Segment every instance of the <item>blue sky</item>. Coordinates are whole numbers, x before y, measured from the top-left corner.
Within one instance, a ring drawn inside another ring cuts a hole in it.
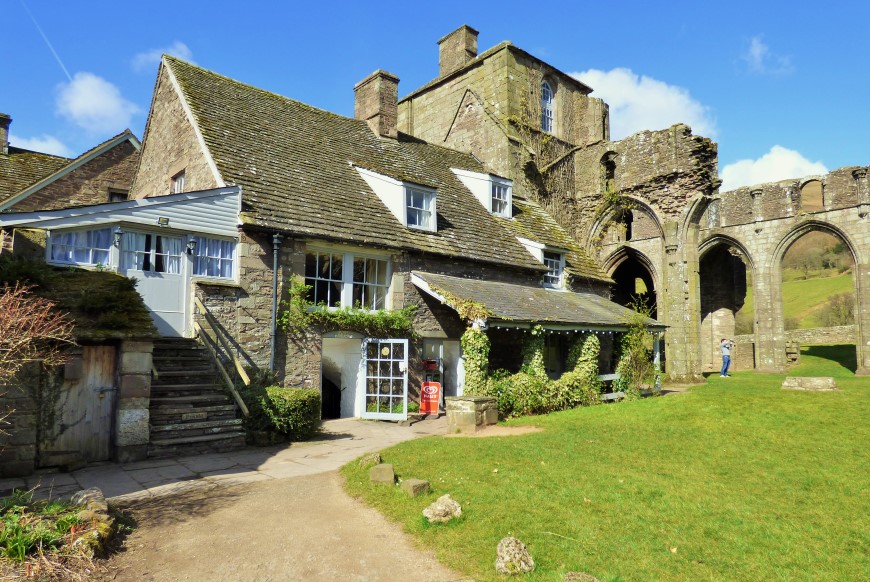
[[[167,51],[217,72],[343,115],[353,115],[353,85],[378,67],[399,75],[401,96],[438,76],[437,39],[465,23],[479,30],[480,52],[506,39],[568,73],[577,74],[610,104],[614,139],[643,128],[660,129],[682,120],[719,143],[720,171],[729,186],[821,173],[841,166],[870,164],[868,98],[870,87],[867,59],[870,54],[870,3],[820,3],[808,8],[796,2],[547,2],[437,2],[423,8],[418,3],[268,2],[138,2],[2,0],[5,43],[0,86],[0,112],[11,114],[13,145],[75,156],[127,127],[142,137],[160,52]]]

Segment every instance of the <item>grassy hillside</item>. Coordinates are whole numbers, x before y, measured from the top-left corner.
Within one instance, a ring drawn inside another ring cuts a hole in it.
[[[854,295],[854,287],[851,272],[831,275],[830,270],[817,273],[821,275],[826,274],[830,276],[801,280],[793,270],[785,269],[783,276],[783,292],[784,314],[786,319],[793,318],[797,320],[799,329],[818,327],[823,325],[819,318],[820,312],[831,296],[845,293]],[[747,282],[749,287],[744,305],[737,315],[738,323],[742,323],[744,329],[750,329],[754,311],[754,303],[751,282]]]

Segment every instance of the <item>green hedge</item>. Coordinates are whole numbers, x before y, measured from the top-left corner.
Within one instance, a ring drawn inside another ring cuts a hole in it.
[[[319,428],[321,420],[321,396],[319,390],[295,388],[286,388],[278,386],[268,386],[266,390],[266,400],[264,409],[274,428],[278,432],[288,435],[291,440],[303,440],[309,437]]]

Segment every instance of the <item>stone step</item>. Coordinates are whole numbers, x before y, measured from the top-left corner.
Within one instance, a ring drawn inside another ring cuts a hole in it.
[[[224,402],[231,402],[231,395],[224,393],[219,394],[195,394],[179,396],[155,396],[150,399],[152,409],[167,406],[175,407],[185,404],[210,405],[211,403]]]
[[[243,420],[234,418],[224,420],[187,422],[157,426],[151,426],[151,434],[174,431],[201,430],[206,430],[216,433],[225,431],[222,429],[230,429],[241,426]]]
[[[229,410],[220,410],[226,407],[207,407],[183,409],[170,409],[174,412],[167,412],[164,410],[152,410],[150,413],[150,422],[152,426],[186,423],[196,421],[211,421],[236,419],[236,414],[235,407],[229,406]],[[217,408],[219,410],[208,410]]]
[[[204,382],[200,383],[158,383],[152,384],[152,393],[155,391],[161,392],[174,391],[201,391],[205,390],[224,391],[223,385],[215,382]]]
[[[180,406],[175,403],[174,399],[170,399],[173,401],[163,405],[151,407],[151,418],[153,419],[155,415],[167,415],[186,414],[191,412],[220,413],[228,412],[235,413],[235,406],[231,404],[218,404],[212,405],[206,404],[198,405],[192,404],[185,406]]]
[[[161,378],[203,374],[209,374],[214,375],[214,367],[210,366],[186,366],[182,368],[167,370],[158,370],[159,375]]]
[[[149,458],[160,458],[207,453],[215,453],[236,450],[245,446],[245,434],[241,431],[231,433],[223,433],[208,435],[202,435],[173,438],[162,438],[151,441],[147,452]]]

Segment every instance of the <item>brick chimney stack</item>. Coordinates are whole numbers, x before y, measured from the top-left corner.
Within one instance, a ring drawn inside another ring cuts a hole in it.
[[[12,119],[8,114],[0,113],[0,154],[8,154],[9,138],[9,129]]]
[[[439,48],[439,56],[440,76],[446,75],[460,68],[468,62],[477,57],[479,32],[466,24],[438,40]]]
[[[397,138],[398,90],[399,77],[383,70],[377,70],[360,82],[354,87],[355,97],[355,118],[366,121],[373,132],[379,136]]]

